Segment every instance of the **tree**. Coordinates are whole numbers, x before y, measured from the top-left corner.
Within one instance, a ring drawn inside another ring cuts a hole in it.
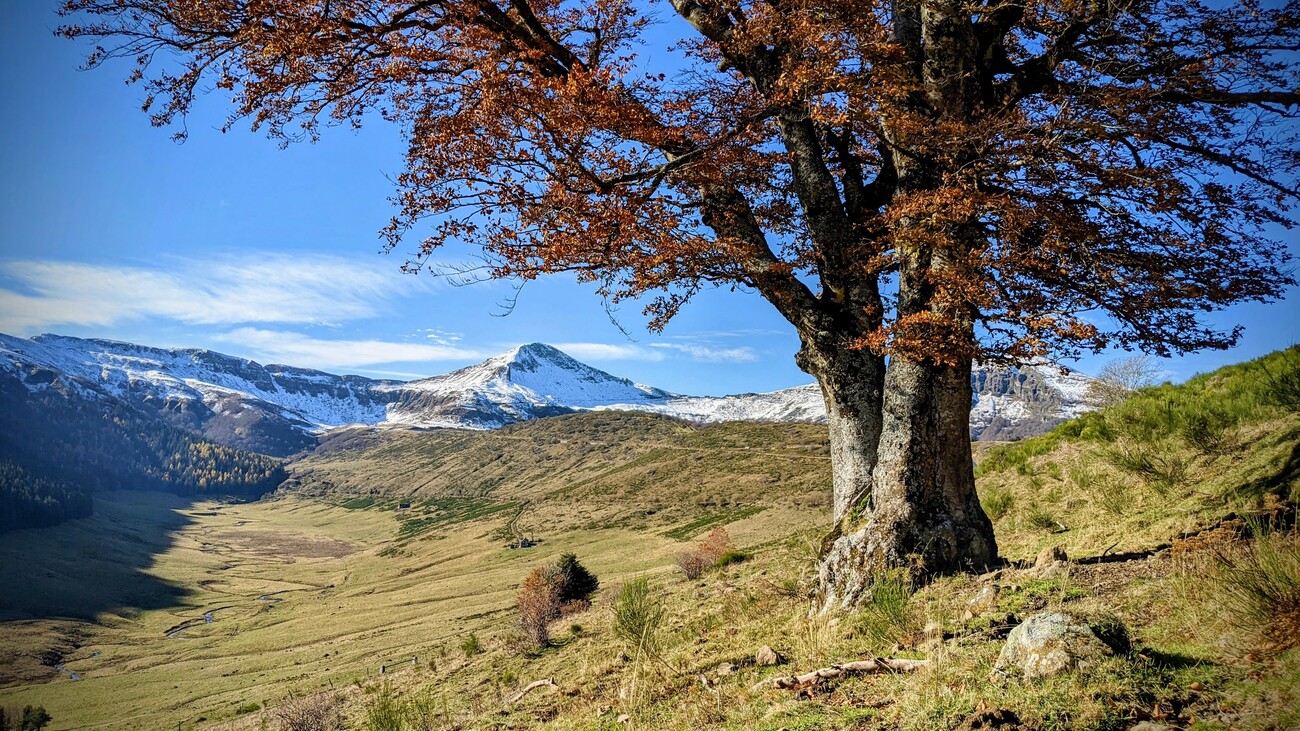
[[[549,623],[560,616],[560,591],[555,575],[543,568],[533,570],[523,581],[517,603],[519,623],[520,628],[529,644],[537,649],[549,645]]]
[[[554,580],[558,589],[558,599],[562,605],[574,602],[583,603],[589,603],[590,597],[599,587],[599,579],[579,562],[575,554],[565,552],[557,561],[551,572],[554,576]]]
[[[1089,386],[1086,397],[1089,403],[1101,407],[1114,405],[1124,400],[1137,390],[1155,385],[1162,373],[1158,363],[1152,358],[1144,354],[1137,354],[1107,362]]]
[[[661,328],[694,294],[710,286],[757,290],[793,325],[803,343],[795,361],[820,382],[830,422],[835,526],[821,561],[819,608],[858,602],[880,569],[906,566],[923,575],[986,565],[998,556],[992,528],[975,495],[967,427],[972,361],[1018,362],[1116,345],[1161,354],[1229,346],[1239,334],[1207,326],[1200,315],[1236,302],[1275,299],[1290,282],[1284,248],[1264,234],[1270,225],[1289,226],[1297,194],[1296,81],[1300,4],[1210,3],[1193,0],[669,0],[673,17],[660,26],[650,0],[68,0],[66,36],[98,39],[88,65],[133,58],[155,125],[178,122],[206,82],[232,95],[231,126],[243,118],[280,140],[315,139],[323,125],[384,120],[401,126],[409,143],[406,171],[397,179],[399,213],[384,232],[395,248],[414,230],[426,235],[408,266],[417,269],[445,243],[472,242],[484,251],[484,276],[527,279],[568,270],[613,302],[650,295],[651,328]]]

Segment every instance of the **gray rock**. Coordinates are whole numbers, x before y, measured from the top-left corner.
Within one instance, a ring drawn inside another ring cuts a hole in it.
[[[769,646],[765,645],[758,650],[755,657],[756,666],[776,666],[782,664],[785,660],[779,653]]]
[[[721,677],[733,674],[736,670],[735,665],[725,662],[717,666],[715,672],[717,676]]]
[[[1040,678],[1085,667],[1115,652],[1098,637],[1083,619],[1070,614],[1054,612],[1037,614],[1029,618],[1011,631],[997,662],[998,670],[1005,670],[1012,666],[1020,668],[1027,678]]]
[[[1001,590],[996,584],[990,584],[983,587],[967,604],[964,618],[969,620],[996,609],[998,600]]]
[[[1068,559],[1066,552],[1058,546],[1053,546],[1044,549],[1037,557],[1035,563],[1035,567],[1042,567],[1051,565],[1058,561],[1067,561]]]

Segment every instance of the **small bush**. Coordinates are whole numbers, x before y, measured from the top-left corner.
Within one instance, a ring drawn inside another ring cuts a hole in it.
[[[533,647],[540,648],[549,644],[549,622],[560,616],[559,586],[544,568],[538,568],[529,574],[523,582],[518,599],[519,627]]]
[[[628,581],[623,587],[614,605],[614,635],[622,641],[629,652],[637,656],[646,655],[657,655],[659,647],[659,631],[664,620],[665,612],[661,604],[652,594],[648,579],[643,577]]]
[[[707,568],[723,566],[746,559],[746,555],[738,551],[724,527],[717,527],[695,548],[677,555],[676,563],[688,580],[696,580]],[[724,557],[728,557],[724,563]]]
[[[388,684],[384,683],[376,694],[366,702],[365,727],[366,731],[404,731],[405,723],[403,707]]]
[[[859,615],[859,624],[866,636],[877,644],[898,639],[912,629],[912,615],[909,602],[915,586],[906,571],[891,571],[873,577],[870,591]]]
[[[736,548],[729,534],[724,527],[719,526],[713,529],[699,547],[699,551],[710,565],[715,565],[722,556],[730,552],[735,552]]]
[[[1189,447],[1204,455],[1219,455],[1235,450],[1238,446],[1237,438],[1233,430],[1235,423],[1231,416],[1225,411],[1213,408],[1203,407],[1198,409],[1189,409],[1183,416],[1183,422],[1180,428],[1180,434]]]
[[[708,563],[702,553],[696,548],[678,554],[676,558],[676,564],[688,580],[697,580],[708,567]]]
[[[282,731],[341,731],[343,727],[342,715],[333,695],[328,692],[304,696],[290,696],[285,703],[277,708],[274,713]]]
[[[1278,651],[1300,645],[1300,534],[1265,533],[1256,525],[1254,540],[1234,549],[1230,548],[1216,551],[1216,581],[1224,598],[1223,606],[1230,621],[1246,634],[1264,641]]]
[[[1186,476],[1187,462],[1172,452],[1158,450],[1146,444],[1118,444],[1115,448],[1104,451],[1103,457],[1114,466],[1140,477],[1153,487],[1162,495],[1170,488],[1182,483]]]
[[[261,704],[257,702],[251,702],[249,703],[243,704],[237,707],[235,711],[235,715],[245,715],[249,713],[255,712],[261,709]]]
[[[536,569],[525,578],[518,598],[519,626],[528,642],[534,649],[547,646],[550,642],[549,623],[557,618],[584,611],[591,606],[589,596],[600,586],[597,578],[581,565],[574,554],[563,554],[555,565]]]
[[[1043,530],[1055,530],[1060,526],[1055,516],[1042,507],[1037,506],[1033,506],[1030,510],[1026,517],[1030,525],[1035,528]]]
[[[1005,487],[991,487],[986,493],[981,501],[984,511],[992,521],[996,521],[1008,514],[1014,505],[1015,499],[1010,489]]]
[[[1089,464],[1078,464],[1071,467],[1068,473],[1069,480],[1079,491],[1092,496],[1098,505],[1108,512],[1119,515],[1127,512],[1132,503],[1132,495],[1128,486],[1097,466]]]
[[[481,653],[483,650],[482,645],[476,635],[471,633],[462,642],[460,646],[466,658],[469,658]]]
[[[733,564],[742,562],[748,559],[748,554],[738,550],[730,550],[719,556],[714,565],[717,567],[724,567]]]

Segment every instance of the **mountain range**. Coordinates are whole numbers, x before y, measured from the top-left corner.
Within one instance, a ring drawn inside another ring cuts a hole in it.
[[[521,421],[588,410],[612,409],[654,412],[693,421],[825,421],[820,389],[814,383],[767,393],[716,397],[680,395],[620,378],[580,362],[553,347],[539,343],[526,344],[472,366],[441,375],[406,382],[335,374],[285,365],[266,364],[202,349],[151,347],[116,341],[41,334],[29,340],[0,334],[0,378],[16,380],[30,393],[54,391],[77,398],[120,402],[216,443],[276,456],[286,456],[312,447],[321,434],[343,426],[366,425],[400,428],[452,428],[491,429]],[[1006,440],[1041,432],[1088,409],[1083,396],[1091,379],[1050,365],[1019,367],[978,367],[973,373],[972,436]]]

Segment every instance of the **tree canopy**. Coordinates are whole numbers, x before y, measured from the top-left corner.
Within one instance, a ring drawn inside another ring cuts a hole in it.
[[[208,83],[232,97],[232,116],[285,141],[315,137],[326,123],[362,124],[378,116],[401,126],[409,142],[406,171],[398,178],[399,214],[385,232],[394,247],[413,230],[423,237],[421,257],[450,241],[472,241],[488,255],[490,276],[532,277],[573,270],[614,300],[654,293],[654,326],[662,326],[700,287],[741,285],[757,289],[803,332],[851,322],[854,344],[877,351],[943,359],[958,355],[1020,359],[1118,345],[1164,353],[1225,346],[1236,336],[1203,324],[1201,314],[1237,301],[1273,298],[1290,282],[1283,248],[1262,233],[1270,225],[1289,227],[1296,189],[1298,3],[1119,0],[932,1],[826,0],[649,3],[630,0],[68,0],[66,35],[100,39],[89,65],[120,57],[132,59],[155,125],[174,124]],[[897,288],[909,257],[944,259],[921,269],[932,296],[925,307],[910,307]]]

